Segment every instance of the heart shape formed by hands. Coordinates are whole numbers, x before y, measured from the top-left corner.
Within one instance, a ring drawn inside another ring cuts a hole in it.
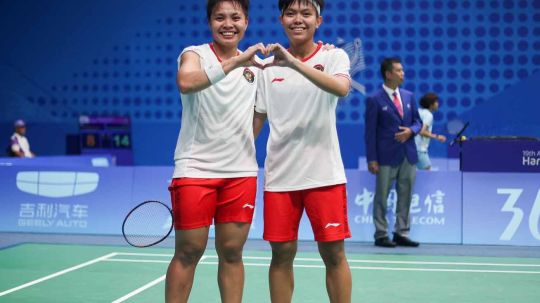
[[[295,59],[290,52],[283,47],[283,46],[278,43],[274,43],[276,44],[269,44],[266,48],[266,54],[268,55],[272,54],[273,56],[273,61],[264,65],[264,68],[274,66],[291,66],[293,62]]]
[[[248,65],[250,66],[262,69],[273,66],[289,66],[293,63],[294,58],[284,47],[277,43],[265,46],[261,43],[249,47],[243,54],[248,58],[249,56]],[[264,63],[264,59],[270,57],[273,56],[273,61],[269,63]],[[259,53],[264,57],[261,59],[255,54]]]
[[[265,47],[263,43],[259,43],[252,46],[246,50],[245,54],[251,58],[249,61],[251,66],[262,69],[273,66],[292,67],[295,57],[286,49],[282,45],[278,43],[269,44]],[[335,46],[332,44],[324,44],[322,48],[323,51],[335,49]],[[273,62],[263,64],[264,59],[273,56]],[[260,53],[263,57],[263,60],[256,56],[256,53]],[[322,44],[322,42],[318,40],[318,44]]]

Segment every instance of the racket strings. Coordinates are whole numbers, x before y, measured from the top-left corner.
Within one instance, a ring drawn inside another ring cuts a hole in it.
[[[124,222],[123,227],[123,233],[128,243],[134,246],[141,247],[151,246],[160,242],[168,236],[172,229],[172,216],[169,208],[159,202],[150,201],[142,204],[135,208],[128,216]]]

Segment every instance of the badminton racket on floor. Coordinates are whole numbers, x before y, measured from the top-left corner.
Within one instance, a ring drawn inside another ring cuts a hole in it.
[[[167,238],[173,229],[173,217],[171,209],[163,203],[158,201],[145,201],[132,209],[127,215],[122,224],[122,233],[127,243],[135,247],[149,247],[158,244]]]

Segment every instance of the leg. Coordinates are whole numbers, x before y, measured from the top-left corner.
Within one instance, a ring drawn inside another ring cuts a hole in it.
[[[272,252],[272,258],[270,266],[269,274],[270,288],[271,302],[276,303],[291,303],[294,285],[293,263],[297,250],[297,241],[290,241],[288,242],[271,242]]]
[[[339,241],[327,242],[318,242],[318,246],[320,254],[324,262],[326,269],[326,282],[327,290],[331,303],[351,303],[351,297],[352,281],[350,269],[346,257],[344,247],[344,240]]]
[[[218,281],[221,297],[221,302],[225,303],[232,302],[240,303],[242,299],[244,280],[244,268],[242,260],[242,251],[249,232],[250,224],[246,223],[223,223],[221,224],[216,224],[216,250],[219,258],[218,275]]]
[[[264,192],[264,233],[263,238],[271,243],[272,251],[272,259],[269,271],[270,297],[272,303],[291,303],[294,286],[293,263],[297,249],[298,229],[304,208],[302,204],[300,191],[295,191],[291,192]]]
[[[192,287],[194,276],[196,266],[204,252],[208,237],[208,227],[186,230],[176,230],[175,251],[174,255],[169,265],[166,276],[165,297],[167,303],[172,303],[187,302]]]
[[[221,298],[221,302],[230,303],[240,303],[242,300],[244,281],[244,268],[242,260],[242,251],[248,235],[254,211],[256,188],[256,178],[252,177],[236,178],[223,179],[218,188],[217,206],[215,215],[216,237],[215,241],[217,254],[219,258],[218,273],[218,281]]]
[[[209,227],[211,223],[216,203],[216,193],[213,187],[214,180],[208,179],[177,178],[173,180],[169,189],[171,193],[171,199],[173,210],[176,237],[175,242],[175,253],[169,265],[167,272],[165,292],[166,303],[187,302],[192,287],[195,269],[199,261],[205,250],[208,238]]]
[[[428,170],[431,170],[432,166],[430,158],[428,153],[426,151],[426,163],[427,161],[426,168],[424,169]]]
[[[396,187],[397,193],[396,220],[394,232],[402,236],[408,236],[410,228],[410,208],[413,188],[416,176],[416,167],[412,165],[405,159],[399,168]]]
[[[318,243],[319,252],[324,262],[326,269],[326,285],[329,298],[332,303],[351,303],[351,273],[346,258],[344,248],[344,239],[351,236],[348,222],[346,188],[344,184],[305,190],[304,201],[305,208],[315,236],[315,239]]]
[[[373,219],[375,227],[375,231],[374,238],[376,239],[383,238],[388,236],[388,232],[387,211],[388,197],[393,181],[395,177],[393,176],[397,170],[397,169],[390,166],[380,166],[379,172],[376,176],[376,189],[374,198],[373,213]]]
[[[425,170],[431,170],[431,163],[428,152],[419,151],[417,152],[418,158],[418,163],[417,161],[416,166],[418,169]]]

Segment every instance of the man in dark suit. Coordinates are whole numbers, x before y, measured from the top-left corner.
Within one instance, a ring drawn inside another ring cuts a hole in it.
[[[376,246],[391,247],[398,245],[415,247],[420,244],[408,238],[410,227],[409,216],[412,193],[416,175],[417,152],[414,137],[422,129],[422,124],[413,95],[410,91],[399,88],[404,79],[404,71],[400,60],[396,58],[385,58],[381,64],[381,72],[384,82],[382,87],[366,100],[365,129],[366,153],[369,171],[376,175],[376,187],[373,211],[373,218],[376,231],[374,235]],[[396,211],[396,219],[393,240],[388,237],[387,206],[388,196],[394,181],[396,181],[397,200]]]

